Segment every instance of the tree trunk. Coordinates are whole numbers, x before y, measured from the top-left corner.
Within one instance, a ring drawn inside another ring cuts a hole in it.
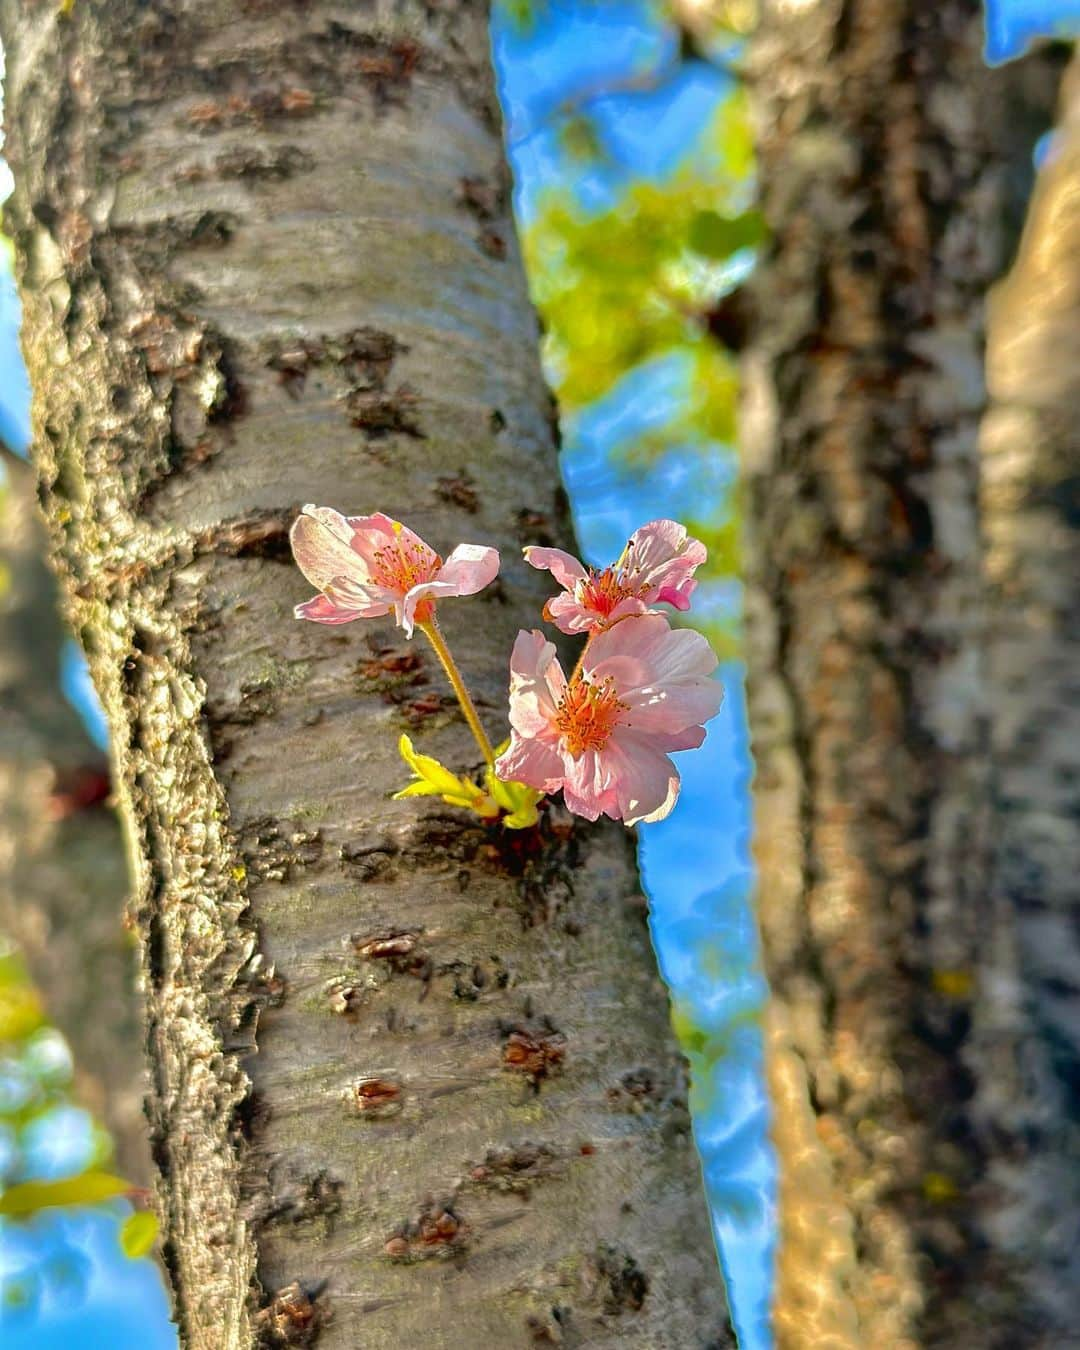
[[[767,4],[750,59],[763,206],[773,239],[759,275],[760,334],[746,362],[744,420],[750,716],[754,751],[760,922],[772,998],[766,1036],[780,1175],[781,1228],[773,1320],[781,1347],[988,1346],[1006,1298],[978,1238],[970,1194],[983,1166],[968,1114],[969,1074],[958,1055],[970,1024],[978,930],[987,878],[985,708],[981,669],[977,430],[982,404],[983,293],[1005,267],[1048,73],[985,71],[980,6],[971,0],[830,0],[801,7]]]
[[[990,935],[976,1010],[972,1061],[979,1073],[975,1119],[993,1149],[982,1205],[987,1235],[1018,1287],[1016,1322],[1008,1344],[1053,1348],[1074,1343],[1080,1312],[1080,947],[1080,594],[1080,497],[1080,90],[1080,62],[1075,57],[1064,82],[1061,122],[1039,178],[1018,256],[1007,279],[993,292],[988,314],[988,410],[981,433],[988,612],[986,668],[992,723],[992,873],[980,928]]]
[[[453,812],[387,801],[405,775],[395,747],[401,730],[463,767],[476,757],[431,660],[383,622],[334,630],[293,620],[290,609],[310,591],[289,560],[285,531],[303,501],[401,515],[444,552],[461,539],[496,542],[507,561],[500,587],[445,607],[445,627],[496,739],[503,723],[509,646],[517,626],[535,622],[546,585],[518,560],[525,539],[566,537],[548,405],[513,227],[482,4],[279,5],[263,0],[80,0],[70,9],[1,0],[18,244],[43,498],[73,606],[114,731],[116,787],[133,847],[153,1078],[149,1101],[168,1269],[184,1344],[223,1350],[252,1343],[379,1347],[548,1343],[693,1347],[726,1340],[726,1317],[686,1110],[684,1076],[651,952],[629,838],[620,828],[549,827],[537,841],[484,829]]]
[[[76,1096],[108,1128],[115,1144],[117,1168],[130,1180],[146,1185],[150,1172],[146,1121],[142,1108],[146,1085],[141,1052],[141,1019],[136,997],[134,945],[122,922],[128,875],[116,814],[107,806],[108,778],[103,754],[93,745],[58,685],[64,631],[57,612],[57,582],[46,561],[46,537],[35,502],[32,470],[12,456],[4,456],[0,494],[0,931],[19,944],[50,1020],[63,1032],[74,1052]]]

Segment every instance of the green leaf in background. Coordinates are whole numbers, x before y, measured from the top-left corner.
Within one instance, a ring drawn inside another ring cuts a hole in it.
[[[725,259],[740,249],[755,246],[762,241],[764,233],[762,217],[756,210],[748,210],[734,216],[726,216],[713,209],[705,209],[697,212],[689,222],[687,241],[690,249],[704,257],[716,260]]]
[[[127,1193],[131,1188],[131,1183],[117,1176],[100,1171],[90,1170],[73,1177],[56,1180],[37,1180],[22,1182],[8,1188],[0,1197],[0,1215],[11,1217],[24,1217],[46,1207],[77,1205],[92,1205]]]
[[[157,1217],[152,1211],[140,1210],[131,1214],[123,1224],[120,1235],[120,1243],[125,1255],[133,1260],[146,1256],[150,1251],[158,1234],[159,1228]]]

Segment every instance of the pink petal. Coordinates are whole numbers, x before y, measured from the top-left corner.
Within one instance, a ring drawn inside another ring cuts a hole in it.
[[[497,549],[471,544],[460,544],[454,549],[437,575],[437,582],[450,584],[454,589],[445,593],[462,596],[475,594],[492,582],[498,573],[500,564],[500,557]]]
[[[670,519],[657,519],[639,528],[631,537],[627,550],[626,571],[638,585],[650,588],[645,593],[649,599],[662,599],[680,609],[688,607],[690,591],[682,589],[694,572],[707,559],[707,550],[700,541],[689,536],[684,526]],[[666,590],[679,598],[674,600],[668,595],[661,595]]]
[[[618,728],[603,752],[610,765],[618,797],[620,816],[628,826],[639,822],[663,819],[672,810],[679,795],[680,777],[670,759],[647,736],[637,736],[622,728]]]
[[[646,685],[633,690],[620,691],[620,697],[628,706],[623,718],[624,724],[641,732],[658,733],[667,735],[679,733],[689,727],[700,726],[716,715],[723,701],[723,688],[718,681],[705,677],[691,683]]]
[[[318,589],[323,590],[336,578],[345,577],[359,584],[366,583],[370,571],[351,546],[352,531],[346,518],[333,509],[306,505],[290,530],[290,542],[296,563],[307,580]]]
[[[352,530],[351,546],[356,553],[363,558],[369,570],[375,569],[375,551],[397,544],[407,550],[417,552],[434,563],[437,556],[434,550],[413,531],[392,518],[382,513],[375,513],[369,516],[349,517],[347,522]]]
[[[361,608],[337,604],[330,596],[320,593],[308,601],[295,607],[294,612],[295,617],[327,624],[343,624],[362,618],[378,617],[387,613],[389,608],[385,605],[371,605]]]
[[[587,576],[587,571],[581,562],[563,550],[536,546],[528,546],[523,551],[526,561],[535,568],[550,571],[561,586],[572,591],[578,582]]]
[[[671,629],[663,615],[649,614],[624,620],[593,639],[584,669],[594,683],[612,678],[621,700],[629,706],[624,720],[638,731],[675,732],[710,719],[718,710],[723,698],[723,687],[710,676],[718,661],[705,637],[689,629]]]
[[[591,821],[596,821],[601,814],[605,814],[614,819],[620,819],[618,812],[617,799],[613,791],[596,795],[579,795],[569,784],[563,783],[563,801],[569,811]]]
[[[420,583],[410,588],[397,607],[398,621],[408,636],[412,636],[415,620],[415,611],[420,601],[426,599],[434,600],[472,594],[489,582],[483,581],[472,590],[463,589],[463,585],[472,584],[445,578],[450,565],[449,561],[440,571],[436,580]],[[497,573],[499,563],[497,550],[485,548],[482,552],[495,555],[494,570],[488,580]],[[467,567],[474,568],[471,574],[473,579],[479,574],[474,564],[468,562]],[[461,549],[478,547],[463,545],[456,549],[455,554]]]
[[[596,820],[600,814],[606,814],[615,820],[620,818],[617,795],[600,755],[594,750],[587,750],[576,759],[564,755],[564,773],[563,790],[564,802],[569,810],[590,820]]]
[[[656,598],[658,602],[671,604],[674,608],[682,612],[688,611],[691,604],[690,598],[698,583],[692,579],[686,579],[680,586],[676,587],[666,585],[661,588]]]
[[[565,690],[566,678],[557,659],[555,646],[538,630],[519,631],[511,654],[510,707],[509,717],[512,727],[525,737],[534,737],[549,732],[556,714],[556,708]]]
[[[397,536],[396,526],[400,526],[399,522],[381,512],[377,512],[366,516],[346,517],[347,521],[353,533],[376,533],[384,537],[392,538]],[[409,532],[413,539],[418,537]],[[401,526],[401,530],[405,531],[406,527]]]
[[[706,729],[698,724],[673,733],[651,732],[647,733],[652,744],[657,748],[666,752],[679,751],[699,748],[706,738]],[[626,728],[632,732],[634,728]]]
[[[604,627],[610,627],[622,620],[633,616],[642,614],[646,612],[647,606],[643,600],[635,596],[627,596],[621,599],[604,621]]]
[[[688,535],[684,526],[673,520],[662,518],[647,523],[634,532],[629,542],[629,549],[638,565],[646,572],[655,571],[675,561],[683,568],[690,570],[704,563],[707,557],[707,550],[702,542]]]
[[[607,661],[615,657],[628,657],[650,671],[652,680],[679,680],[711,674],[718,664],[716,656],[707,640],[699,632],[686,628],[672,628],[663,614],[653,613],[627,619],[596,637],[590,647],[587,668],[597,670]]]
[[[563,763],[554,741],[533,737],[521,737],[516,731],[512,731],[510,747],[496,760],[495,769],[498,776],[505,781],[518,781],[543,791],[555,791],[561,786]]]
[[[588,609],[577,600],[572,592],[564,590],[548,601],[545,607],[545,616],[566,634],[577,634],[601,630],[601,621],[594,611]]]

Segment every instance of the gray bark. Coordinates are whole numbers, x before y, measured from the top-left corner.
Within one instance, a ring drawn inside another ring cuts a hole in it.
[[[108,804],[108,770],[103,754],[93,745],[59,686],[60,656],[66,632],[57,613],[57,582],[46,561],[46,535],[36,505],[32,470],[13,456],[4,456],[5,483],[0,489],[0,931],[18,944],[51,1022],[62,1031],[74,1052],[76,1097],[108,1128],[114,1142],[116,1167],[129,1180],[144,1186],[149,1178],[148,1127],[143,1113],[142,1022],[135,987],[135,946],[123,920],[128,875],[119,824]]]
[[[461,768],[476,758],[431,659],[383,623],[331,630],[290,617],[308,589],[288,560],[285,529],[304,500],[404,517],[444,553],[460,539],[497,543],[506,561],[500,587],[444,608],[444,626],[496,739],[504,720],[507,653],[517,626],[535,621],[546,585],[519,562],[526,538],[566,538],[546,391],[512,223],[482,4],[365,5],[79,0],[71,12],[2,0],[0,26],[7,57],[13,201],[42,492],[58,558],[114,731],[116,787],[135,857],[135,906],[145,973],[152,1087],[149,1100],[168,1268],[184,1345],[222,1350],[252,1343],[381,1347],[554,1344],[694,1347],[726,1342],[726,1316],[686,1110],[684,1075],[649,945],[629,838],[618,828],[549,827],[538,839],[489,832],[453,812],[386,800],[405,775],[394,746],[401,731]]]
[[[986,936],[971,1058],[980,1086],[974,1114],[991,1159],[981,1201],[987,1236],[1016,1285],[1017,1325],[1012,1343],[1054,1347],[1075,1344],[1080,1316],[1080,944],[1080,599],[1076,579],[1080,572],[1080,422],[1080,65],[1075,58],[1064,81],[1060,123],[1036,188],[1017,259],[989,304],[987,365],[990,405],[980,431],[987,592],[986,672],[992,721],[992,869],[980,927]]]
[[[742,435],[746,478],[747,614],[760,919],[769,983],[768,1060],[780,1170],[780,1236],[774,1318],[780,1346],[987,1346],[1012,1305],[994,1253],[983,1246],[975,1189],[986,1165],[970,1116],[971,1070],[960,1056],[970,1028],[982,902],[988,880],[986,694],[981,665],[981,590],[977,436],[983,401],[983,293],[1004,269],[1052,71],[1045,63],[1003,73],[983,68],[981,10],[975,0],[829,0],[801,7],[767,3],[750,61],[763,208],[773,238],[758,279],[759,334],[746,360]]]

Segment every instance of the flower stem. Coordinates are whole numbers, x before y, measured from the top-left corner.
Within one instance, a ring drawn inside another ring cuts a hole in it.
[[[594,635],[591,632],[587,635],[585,643],[580,652],[568,683],[572,684],[579,675],[582,669],[584,662],[586,656]]]
[[[477,711],[436,619],[434,614],[430,620],[417,625],[431,644],[444,669],[460,705],[466,721],[488,765],[493,767],[495,758],[493,749],[479,719]]]

